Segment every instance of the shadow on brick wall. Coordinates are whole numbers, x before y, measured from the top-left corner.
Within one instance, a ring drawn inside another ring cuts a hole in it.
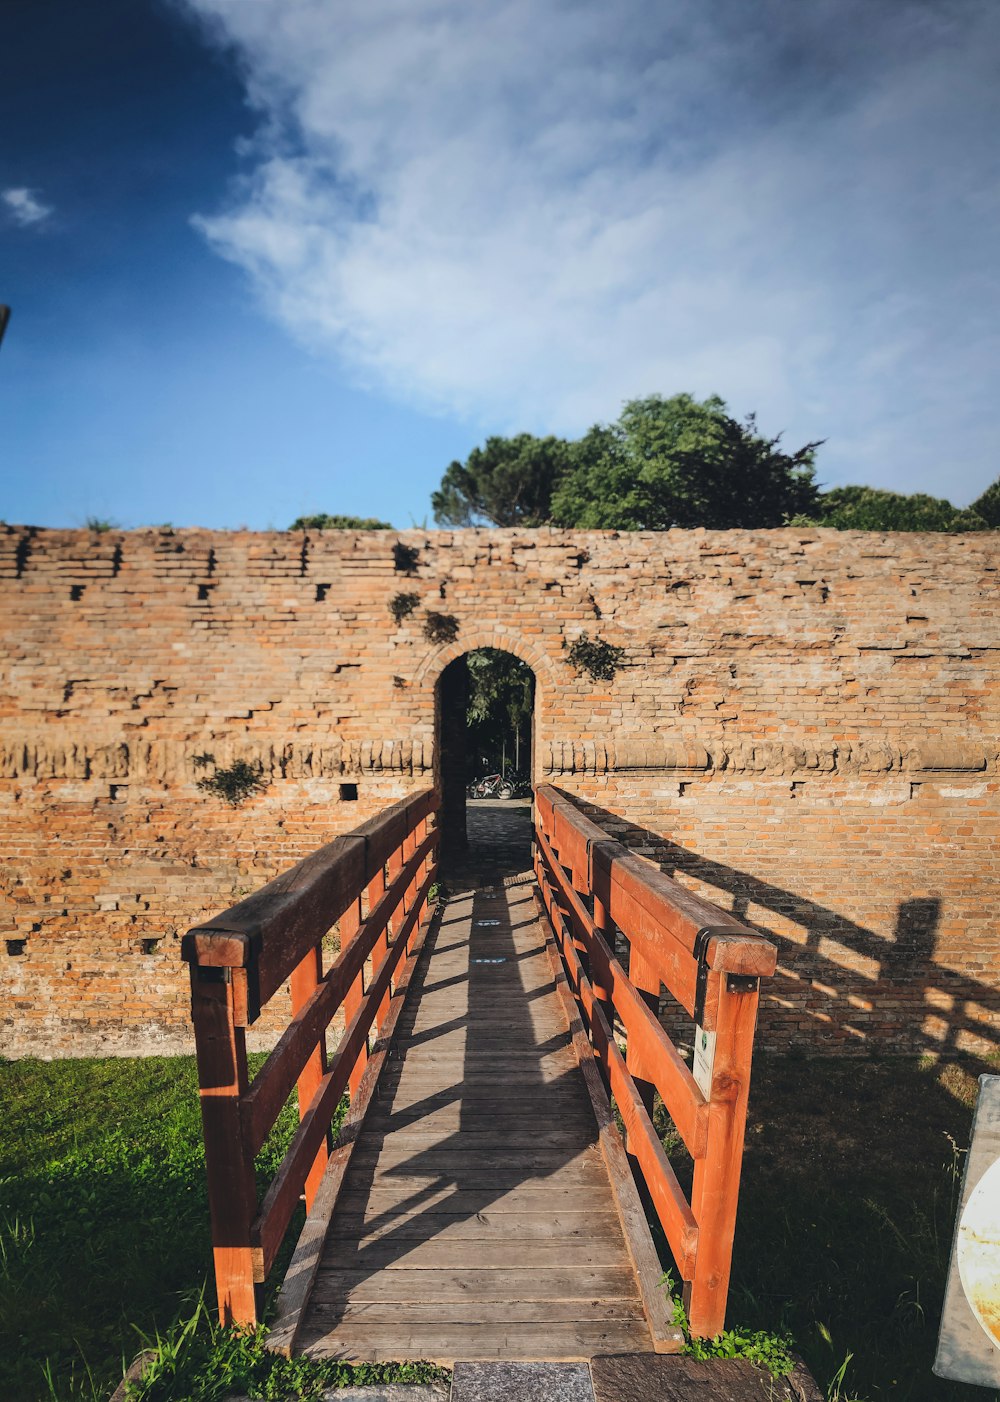
[[[695,852],[577,796],[580,808],[626,846],[653,861],[668,876],[677,877],[779,945],[779,972],[762,988],[760,1041],[770,1049],[847,1050],[922,1053],[947,1056],[960,1052],[987,1055],[1000,1049],[1000,989],[938,964],[937,947],[943,906],[937,898],[905,899],[899,902],[892,939],[856,923],[838,911]],[[804,931],[804,940],[789,939],[760,916],[761,910],[775,913],[777,925],[791,921]],[[838,944],[845,953],[840,963],[821,947],[826,941]]]

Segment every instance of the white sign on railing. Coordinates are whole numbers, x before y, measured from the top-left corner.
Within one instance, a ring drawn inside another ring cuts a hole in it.
[[[1000,1386],[1000,1076],[984,1075],[980,1079],[972,1136],[962,1188],[948,1274],[937,1353],[933,1369],[937,1376],[987,1387]]]

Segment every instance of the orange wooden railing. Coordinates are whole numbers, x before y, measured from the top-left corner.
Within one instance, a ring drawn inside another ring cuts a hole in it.
[[[266,1279],[303,1191],[310,1208],[327,1163],[332,1118],[347,1087],[356,1092],[367,1061],[369,1031],[385,1022],[394,980],[406,979],[428,911],[428,893],[436,872],[437,829],[428,827],[438,796],[430,789],[394,806],[316,852],[247,899],[183,937],[182,954],[189,964],[220,1321],[254,1324],[258,1316],[255,1286]],[[253,1081],[249,1082],[244,1029],[289,978],[293,1018]],[[300,1125],[262,1202],[257,1201],[254,1162],[290,1093],[297,1085]],[[328,971],[323,971],[322,940],[338,920],[342,949]],[[325,1032],[342,1005],[347,1029],[327,1062]]]
[[[760,977],[774,974],[776,947],[714,905],[698,897],[628,851],[585,817],[568,795],[547,784],[536,790],[535,871],[544,904],[608,1090],[622,1118],[630,1161],[648,1193],[681,1276],[691,1329],[698,1336],[713,1337],[724,1327],[738,1195]],[[697,1068],[706,1094],[658,1020],[661,984],[693,1018],[715,1060]],[[694,1161],[693,1192],[688,1203],[651,1121],[655,1088]],[[628,939],[628,973],[615,953],[615,928]],[[627,1041],[624,1056],[612,1031],[616,1013]]]

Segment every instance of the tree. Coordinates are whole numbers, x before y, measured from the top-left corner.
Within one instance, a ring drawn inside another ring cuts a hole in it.
[[[432,493],[432,504],[435,520],[441,525],[466,526],[490,523],[499,526],[540,526],[549,521],[552,491],[556,481],[569,466],[570,445],[556,436],[541,439],[525,433],[509,438],[494,436],[487,439],[484,447],[473,449],[465,463],[453,461],[446,470],[439,490]]]
[[[811,524],[843,530],[886,531],[957,532],[988,529],[988,521],[975,509],[980,503],[974,503],[972,508],[959,509],[947,500],[919,493],[905,494],[863,486],[851,485],[835,488],[820,495],[816,510],[807,516],[798,518],[796,524]]]
[[[551,500],[554,524],[598,529],[661,530],[671,527],[760,528],[780,525],[790,516],[813,509],[819,494],[813,478],[816,441],[789,455],[779,449],[780,438],[767,439],[758,433],[754,414],[741,423],[730,416],[722,399],[713,395],[700,403],[687,393],[667,398],[657,395],[626,403],[617,423],[609,427],[595,426],[573,448],[573,467],[559,482]]]
[[[467,657],[469,688],[466,714],[469,756],[474,765],[474,756],[485,758],[489,766],[499,769],[504,759],[520,766],[522,737],[526,737],[533,709],[535,680],[533,670],[514,655],[495,648],[482,648],[469,653]]]
[[[1000,477],[978,498],[971,505],[969,510],[977,514],[986,524],[989,528],[1000,529]]]
[[[293,530],[324,530],[328,529],[349,530],[394,530],[392,524],[373,518],[362,518],[350,515],[319,513],[297,518],[288,529]]]

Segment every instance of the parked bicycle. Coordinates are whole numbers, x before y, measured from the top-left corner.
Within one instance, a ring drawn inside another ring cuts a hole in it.
[[[467,794],[469,798],[478,799],[496,797],[503,799],[513,798],[515,794],[515,785],[501,774],[496,773],[481,777],[468,785]]]

